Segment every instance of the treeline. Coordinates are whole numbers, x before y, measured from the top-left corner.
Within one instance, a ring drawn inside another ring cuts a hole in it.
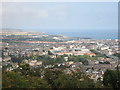
[[[68,57],[68,60],[66,61],[80,62],[84,63],[82,64],[84,65],[88,65],[89,63],[88,64],[88,59],[92,59],[93,58],[88,55],[80,55],[82,56],[78,55],[80,56],[71,55],[71,56],[66,55],[58,56],[57,54],[56,58],[52,58],[48,55],[38,56],[33,55],[35,56],[31,56],[28,58],[33,59],[35,59],[39,61],[43,61],[43,64],[47,65],[52,64],[58,63],[62,63],[66,62],[65,59],[65,57]]]
[[[118,67],[117,70],[106,70],[105,74],[104,72],[103,84],[108,87],[111,87],[115,90],[119,90],[120,88],[120,72]]]
[[[87,77],[84,73],[79,70],[76,71],[78,72],[73,72],[70,74],[66,74],[61,70],[54,70],[49,68],[45,68],[47,69],[40,67],[42,68],[32,68],[27,64],[25,65],[20,65],[20,67],[11,72],[3,70],[2,81],[3,90],[5,88],[49,88],[53,89],[54,88],[58,89],[63,88],[106,88],[106,89],[110,88],[114,90],[118,90],[120,87],[120,72],[117,68],[117,70],[106,70],[103,77],[103,81],[99,81],[95,82]]]
[[[107,58],[108,57],[104,54],[92,49],[93,50],[89,50],[97,55],[95,56],[97,57],[103,57]]]
[[[66,74],[61,71],[57,70],[52,70],[48,68],[43,70],[44,69],[36,68],[30,68],[29,65],[25,65],[23,66],[19,66],[23,69],[20,69],[20,68],[10,72],[7,71],[3,71],[3,83],[2,81],[3,88],[54,88],[58,89],[63,88],[101,88],[103,87],[101,83],[100,82],[96,82],[96,83],[92,80],[88,78],[85,74],[79,71],[77,73],[73,72],[72,74]]]
[[[68,60],[66,61],[80,62],[84,65],[89,65],[88,59],[89,60],[96,60],[96,57],[91,57],[88,55],[79,55],[77,56],[73,55],[67,56],[69,55],[60,55],[62,56],[58,55],[54,56],[57,58],[52,58],[51,59],[52,55],[43,55],[41,56],[35,55],[31,56],[28,57],[26,56],[27,57],[24,56],[20,57],[22,56],[14,57],[16,56],[11,56],[11,58],[12,62],[16,62],[20,63],[25,59],[31,59],[35,60],[42,61],[44,65],[50,65],[51,64],[52,65],[56,63],[62,63],[66,62],[65,57],[68,57]]]

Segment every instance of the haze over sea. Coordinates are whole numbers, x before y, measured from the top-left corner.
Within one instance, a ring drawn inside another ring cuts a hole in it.
[[[75,31],[71,32],[62,32],[58,31],[54,32],[47,32],[47,34],[54,35],[63,35],[73,37],[87,38],[98,39],[118,39],[118,33],[116,29],[115,32],[111,31],[105,32],[101,31],[103,32],[100,31],[90,32],[91,31],[87,32],[82,31],[78,32],[73,32]]]
[[[25,2],[23,3],[3,3],[2,7],[4,8],[2,14],[0,14],[1,15],[3,15],[2,19],[3,23],[1,24],[0,28],[19,28],[25,30],[30,30],[42,32],[48,32],[48,34],[55,34],[53,35],[59,34],[67,36],[76,37],[86,38],[101,39],[117,39],[118,37],[118,2],[38,2],[31,3]]]

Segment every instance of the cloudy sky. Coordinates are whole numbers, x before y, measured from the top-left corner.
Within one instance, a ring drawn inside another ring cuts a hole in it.
[[[35,2],[37,3],[33,2],[4,2],[6,3],[2,3],[2,13],[0,13],[0,16],[2,16],[2,26],[0,26],[0,28],[14,28],[28,30],[32,30],[49,32],[53,32],[58,30],[62,32],[66,31],[68,32],[73,31],[77,32],[82,30],[83,31],[93,31],[98,30],[105,31],[112,31],[117,30],[118,26],[118,3],[116,2]]]

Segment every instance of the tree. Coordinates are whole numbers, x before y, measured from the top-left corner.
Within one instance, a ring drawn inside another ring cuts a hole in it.
[[[50,51],[48,51],[48,55],[55,55]]]
[[[49,86],[47,82],[43,79],[39,78],[41,77],[27,76],[22,76],[19,74],[15,72],[4,72],[3,75],[3,83],[2,81],[3,88],[49,88]]]
[[[3,80],[2,84],[3,88],[23,88],[28,86],[29,84],[29,82],[25,80],[25,78],[14,72],[4,72],[2,76],[4,77],[2,77],[3,79]]]
[[[105,74],[104,72],[103,83],[104,85],[110,87],[115,88],[113,89],[120,88],[120,71],[114,70],[106,70]]]

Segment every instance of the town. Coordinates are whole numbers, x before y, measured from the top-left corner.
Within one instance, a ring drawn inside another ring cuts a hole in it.
[[[2,64],[0,67],[2,69],[11,72],[11,71],[15,71],[19,69],[22,69],[21,65],[25,65],[27,64],[32,68],[40,68],[40,70],[44,70],[43,71],[40,76],[42,78],[45,76],[44,69],[50,68],[49,69],[54,71],[55,70],[62,71],[63,73],[71,75],[73,71],[74,72],[77,72],[76,73],[80,71],[84,73],[89,79],[91,79],[96,82],[97,80],[103,81],[103,77],[104,73],[107,69],[114,70],[116,70],[117,66],[120,66],[118,62],[120,58],[116,57],[119,52],[118,48],[119,50],[118,43],[119,43],[118,39],[114,39],[114,40],[111,39],[101,40],[86,38],[71,37],[60,35],[47,35],[46,33],[42,32],[26,32],[19,30],[10,30],[6,31],[4,29],[2,33],[1,31],[1,41],[1,53],[0,62],[1,60]]]

